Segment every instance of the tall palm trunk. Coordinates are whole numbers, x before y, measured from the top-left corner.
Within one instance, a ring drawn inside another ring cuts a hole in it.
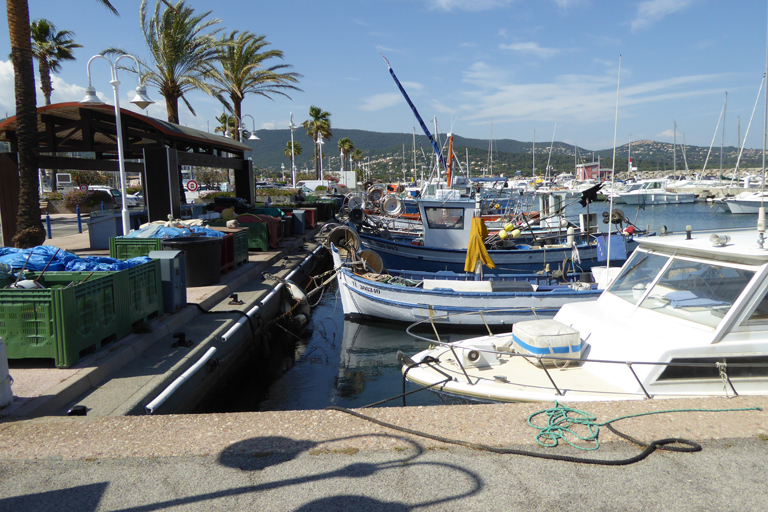
[[[20,182],[20,192],[16,231],[13,241],[15,247],[26,248],[41,245],[45,239],[45,232],[42,225],[39,203],[38,156],[36,151],[37,133],[37,114],[28,4],[26,0],[7,0],[7,15],[14,68],[14,87],[16,104],[19,178]]]
[[[233,112],[236,117],[236,122],[241,124],[242,120],[242,101],[238,97],[234,96],[230,96],[233,106]],[[238,129],[234,132],[232,136],[234,140],[240,141],[240,135],[242,132],[243,127],[238,124]]]
[[[38,61],[38,65],[41,82],[41,91],[43,92],[45,100],[45,105],[51,105],[51,97],[53,89],[52,84],[50,73],[50,68],[47,59],[41,59]]]
[[[179,124],[178,97],[166,96],[166,104],[168,121],[175,124]]]

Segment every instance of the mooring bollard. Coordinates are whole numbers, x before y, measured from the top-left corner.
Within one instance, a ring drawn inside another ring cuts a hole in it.
[[[47,235],[49,239],[52,239],[52,232],[50,215],[47,211],[46,214],[46,221]]]
[[[101,210],[103,213],[104,209],[104,201],[101,201]]]
[[[78,231],[80,233],[82,233],[81,214],[79,205],[77,205],[76,208],[77,221]]]

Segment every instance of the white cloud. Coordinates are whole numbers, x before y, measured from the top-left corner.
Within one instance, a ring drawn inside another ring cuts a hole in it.
[[[15,115],[15,97],[14,90],[13,67],[10,61],[0,61],[0,91],[5,92],[0,95],[0,113],[3,117]]]
[[[395,105],[404,101],[403,96],[399,93],[387,93],[374,95],[365,99],[365,102],[359,108],[364,111],[378,111]]]
[[[658,137],[669,138],[673,138],[674,134],[674,131],[670,129],[669,129],[667,130],[666,130],[657,135]]]
[[[661,20],[668,15],[685,9],[695,2],[695,0],[646,0],[638,4],[636,17],[631,23],[631,29],[634,31],[640,29],[646,28],[652,24]]]
[[[500,68],[494,68],[484,63],[477,63],[463,73],[463,82],[469,86],[456,110],[469,123],[486,122],[490,117],[500,123],[523,121],[550,122],[582,124],[586,121],[611,123],[615,115],[616,89],[616,77],[611,69],[600,75],[561,75],[553,78],[551,82],[531,83],[518,83]],[[620,102],[623,115],[632,115],[641,106],[716,92],[714,83],[722,82],[726,75],[692,75],[636,84],[622,89]]]
[[[498,47],[502,49],[510,50],[539,58],[549,58],[561,52],[561,50],[553,48],[544,48],[535,42],[520,42],[522,43],[502,44]]]
[[[429,4],[431,4],[432,8],[446,11],[457,10],[465,10],[476,11],[487,10],[499,7],[503,7],[510,4],[515,0],[429,0]]]

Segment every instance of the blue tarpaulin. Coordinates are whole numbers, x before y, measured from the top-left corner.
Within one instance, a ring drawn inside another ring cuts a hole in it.
[[[151,261],[149,257],[139,257],[124,261],[108,257],[92,256],[80,257],[52,246],[38,246],[30,249],[21,249],[5,247],[0,248],[0,265],[7,265],[13,269],[40,272],[46,268],[46,272],[65,271],[117,271],[129,268]]]
[[[206,226],[192,226],[188,228],[167,227],[160,224],[147,225],[140,229],[132,231],[128,235],[119,238],[172,238],[187,237],[197,235],[212,237],[224,237],[225,233],[214,230]]]

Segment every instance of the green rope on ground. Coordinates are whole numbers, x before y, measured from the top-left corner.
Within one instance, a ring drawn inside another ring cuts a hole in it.
[[[599,449],[599,427],[604,426],[610,427],[611,423],[626,419],[657,414],[684,412],[723,412],[762,411],[761,407],[721,409],[673,409],[640,413],[622,416],[603,422],[596,422],[596,417],[590,413],[562,405],[556,402],[553,407],[536,412],[530,415],[527,420],[529,425],[539,431],[535,439],[539,445],[545,447],[556,447],[561,440],[578,449],[586,451],[591,451]],[[533,419],[539,415],[546,415],[547,419],[545,426],[534,425]],[[569,439],[569,435],[577,440],[595,444],[591,446],[579,445]],[[581,435],[573,429],[580,427],[582,431],[586,429],[587,435]]]

